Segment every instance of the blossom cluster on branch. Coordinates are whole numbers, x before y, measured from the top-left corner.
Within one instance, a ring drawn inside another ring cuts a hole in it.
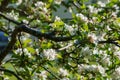
[[[29,80],[27,79],[34,80],[38,79],[43,80],[119,80],[120,78],[120,22],[119,13],[120,5],[120,0],[108,0],[104,2],[100,1],[93,3],[89,4],[86,0],[67,0],[69,1],[63,0],[40,0],[42,1],[36,0],[20,0],[16,1],[6,0],[7,1],[1,0],[0,3],[0,30],[4,31],[9,37],[9,42],[5,49],[0,52],[0,77],[3,79],[10,79]],[[60,10],[63,6],[65,9],[64,13],[58,12],[62,15],[68,13],[71,15],[67,18],[63,18],[58,15],[56,15],[53,13]],[[5,60],[7,55],[11,55],[9,60]],[[13,75],[7,75],[6,72],[11,74]]]

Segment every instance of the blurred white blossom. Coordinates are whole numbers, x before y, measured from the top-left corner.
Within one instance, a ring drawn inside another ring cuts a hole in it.
[[[97,73],[95,72],[99,73],[104,76],[105,74],[105,70],[102,66],[98,65],[91,65],[82,64],[78,65],[78,72],[80,73],[84,73],[85,71],[92,72]]]
[[[92,13],[98,13],[98,9],[93,6],[89,5],[88,4],[88,8],[91,14]]]
[[[15,13],[13,10],[9,13],[7,13],[7,17],[8,16],[13,19],[16,20],[18,20],[19,14],[20,13]]]
[[[92,51],[89,47],[85,47],[81,49],[80,54],[88,58],[89,57],[92,55]]]
[[[105,7],[106,5],[104,2],[100,1],[99,0],[97,4],[102,7]]]
[[[35,49],[36,54],[39,55],[39,49]]]
[[[60,5],[63,0],[54,0],[55,4],[56,4]]]
[[[15,52],[17,52],[15,53],[21,55],[22,53],[22,48],[18,48]]]
[[[92,32],[88,33],[88,37],[91,43],[97,44],[98,42],[98,38],[95,33],[90,33]]]
[[[46,14],[48,13],[48,9],[46,8],[46,4],[41,1],[39,1],[35,3],[35,6],[41,10],[42,10],[43,13]]]
[[[114,45],[113,47],[112,45],[112,50],[114,50],[114,52],[117,51],[119,51],[120,49],[119,47]]]
[[[23,22],[23,23],[28,24],[29,22],[28,21],[24,19]]]
[[[111,76],[113,80],[120,80],[120,67],[116,68],[114,72],[113,72]]]
[[[66,70],[62,68],[60,68],[58,72],[59,74],[59,75],[63,76],[67,76],[68,74],[67,70]]]
[[[104,38],[106,34],[105,32],[98,32],[96,36],[97,36],[97,41],[103,41],[107,39]]]
[[[77,17],[86,22],[88,22],[88,18],[81,13],[77,13],[76,16]]]
[[[78,64],[78,71],[79,73],[83,73],[85,70],[85,65],[84,64],[80,64],[79,66]]]
[[[59,16],[55,16],[55,22],[57,22],[61,21],[61,18]]]
[[[98,65],[97,68],[98,70],[97,71],[103,76],[105,76],[106,75],[104,67],[103,67],[100,65]]]
[[[73,24],[72,26],[70,25],[65,24],[65,28],[68,30],[71,35],[74,35],[76,31],[73,27],[75,26]]]
[[[47,76],[47,71],[43,71],[39,74],[37,74],[39,78],[42,78],[39,80],[43,79],[41,80],[46,80]]]
[[[23,48],[19,48],[14,52],[17,54],[22,55],[24,52],[24,55],[28,56],[30,59],[32,56],[30,52],[29,54],[29,52],[26,48],[22,49]]]
[[[96,48],[94,49],[93,50],[93,54],[100,54],[99,50]]]
[[[43,9],[42,7],[42,11],[45,13],[48,13],[48,9],[45,7]]]
[[[25,48],[23,50],[26,56],[27,55],[29,58],[32,57],[31,53]]]
[[[102,55],[103,55],[101,59],[101,63],[105,66],[110,66],[111,64],[110,58],[107,54],[103,53]]]
[[[43,8],[45,4],[41,1],[39,1],[35,3],[35,6],[38,7]]]
[[[56,51],[53,49],[45,49],[47,50],[43,50],[43,55],[49,60],[54,60],[56,57]]]
[[[16,5],[20,5],[23,1],[24,0],[18,0],[16,4]]]
[[[115,50],[114,55],[117,56],[120,60],[120,50],[116,51]]]

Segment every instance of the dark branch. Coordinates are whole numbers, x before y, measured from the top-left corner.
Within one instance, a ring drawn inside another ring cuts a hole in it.
[[[120,47],[120,45],[117,41],[116,43],[116,40],[107,40],[105,41],[100,41],[97,43],[101,44],[108,43],[109,44],[113,44],[119,47]]]
[[[12,32],[11,39],[11,40],[5,50],[3,50],[0,54],[0,64],[1,62],[5,57],[8,53],[10,51],[11,51],[17,40],[17,38],[16,38],[18,35],[18,33],[23,32],[25,32],[34,36],[35,36],[40,39],[43,37],[49,40],[56,41],[57,42],[61,41],[65,41],[72,40],[72,36],[68,37],[56,37],[55,35],[48,33],[42,33],[33,29],[32,29],[26,25],[22,24],[24,25],[21,25],[15,28],[16,29]]]
[[[23,32],[25,32],[34,36],[35,36],[40,39],[43,37],[46,39],[58,42],[61,41],[65,41],[72,40],[72,37],[74,36],[66,37],[56,37],[55,34],[51,34],[50,32],[46,33],[42,33],[33,29],[32,29],[28,26],[24,24],[22,24],[12,19],[11,19],[3,14],[3,13],[0,12],[0,16],[1,16],[7,20],[11,22],[13,22],[13,23],[18,25],[18,27],[16,27],[14,31],[13,31],[11,36],[11,40],[6,48],[1,52],[0,53],[0,65],[2,61],[8,53],[10,51],[11,51],[17,40],[17,38],[16,38],[18,35],[18,33]]]
[[[1,12],[9,10],[6,8],[9,3],[11,0],[3,0],[1,1],[0,10]]]

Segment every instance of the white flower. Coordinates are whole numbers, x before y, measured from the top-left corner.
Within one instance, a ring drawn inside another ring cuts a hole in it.
[[[106,33],[102,32],[98,32],[97,35],[97,41],[102,41],[107,40],[103,37],[105,37]]]
[[[39,55],[39,49],[35,49],[36,54]]]
[[[30,59],[32,57],[31,52],[30,54],[26,48],[23,49],[23,50],[26,56],[28,56]]]
[[[96,72],[97,70],[97,66],[95,65],[88,65],[88,67],[86,69],[87,71],[92,72]]]
[[[91,43],[97,44],[98,40],[97,36],[93,33],[88,33],[88,37]]]
[[[63,0],[54,0],[55,4],[56,4],[60,5],[62,1]]]
[[[90,5],[88,6],[90,13],[98,13],[98,9],[97,9],[93,6]]]
[[[100,74],[104,76],[105,76],[105,70],[102,66],[98,65],[97,68]]]
[[[93,54],[98,54],[99,53],[98,49],[94,49],[93,52]]]
[[[88,22],[88,18],[81,13],[77,13],[76,16],[77,17],[81,18],[81,20],[84,20],[82,21]]]
[[[15,19],[13,20],[18,20],[18,18],[19,14],[14,12],[13,10],[9,13],[6,14],[9,16],[9,17]]]
[[[108,24],[106,27],[108,31],[112,30]]]
[[[80,64],[82,65],[78,65],[78,72],[82,73],[86,71],[90,72],[94,72],[94,73],[98,72],[104,76],[105,74],[105,70],[102,66],[98,65],[99,66],[95,65],[90,65]]]
[[[23,23],[28,24],[29,22],[28,21],[24,19],[23,22]]]
[[[68,8],[70,9],[68,9],[71,14],[73,11],[71,7]]]
[[[67,76],[68,74],[67,70],[66,70],[62,68],[60,68],[58,74],[59,72],[59,75],[63,76]]]
[[[39,74],[36,74],[41,78],[43,79],[41,80],[46,80],[47,76],[47,71],[43,71]]]
[[[18,0],[16,4],[16,5],[20,5],[21,4],[23,0]]]
[[[118,8],[119,10],[119,6],[115,4],[113,7],[117,10]]]
[[[71,35],[74,35],[75,33],[75,31],[73,27],[75,25],[72,26],[65,24],[65,28],[68,30]]]
[[[35,6],[38,7],[42,8],[45,4],[41,1],[37,1],[39,2],[35,3]]]
[[[21,54],[26,53],[24,54],[30,58],[31,56],[32,58],[31,52],[30,54],[26,48],[22,49],[23,48],[18,48],[15,52],[17,53],[15,54],[23,55]]]
[[[119,51],[120,49],[119,47],[114,45],[113,47],[112,45],[112,50],[114,50],[114,52],[117,51]]]
[[[52,49],[45,49],[47,50],[43,50],[43,55],[49,60],[54,60],[56,57],[56,51]]]
[[[17,52],[15,53],[21,55],[22,53],[22,48],[18,48],[15,52]]]
[[[101,7],[105,7],[107,5],[103,2],[99,1],[98,2],[97,4],[101,6]]]
[[[55,22],[57,22],[61,21],[61,18],[57,16],[55,16]]]
[[[101,61],[101,63],[105,66],[110,66],[111,62],[110,59],[107,54],[103,54]]]
[[[116,55],[120,60],[120,50],[116,51],[115,50],[114,55]]]
[[[119,67],[116,69],[115,70],[112,75],[111,75],[113,80],[120,80],[120,67]]]
[[[80,64],[79,66],[78,64],[78,72],[81,73],[85,71],[85,69],[84,64]]]
[[[92,55],[92,51],[88,48],[90,47],[86,47],[82,48],[81,52],[80,52],[83,56],[87,57],[91,57],[89,56]]]
[[[92,72],[98,72],[104,76],[105,74],[105,70],[102,66],[98,65],[99,66],[95,65],[89,65],[89,67],[85,70]]]
[[[42,7],[42,11],[45,13],[48,13],[48,9],[45,7],[43,9]]]

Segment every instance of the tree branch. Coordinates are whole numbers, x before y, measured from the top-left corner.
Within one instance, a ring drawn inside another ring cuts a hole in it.
[[[1,1],[0,10],[1,12],[9,10],[6,8],[9,3],[11,0],[3,0]]]
[[[16,29],[12,32],[11,39],[11,40],[8,45],[5,49],[6,50],[3,50],[0,54],[0,65],[2,61],[8,53],[10,51],[11,51],[17,40],[17,38],[16,38],[18,35],[18,33],[23,32],[25,32],[34,36],[40,39],[43,37],[46,39],[58,42],[61,41],[67,41],[72,40],[72,37],[74,36],[66,37],[56,37],[55,35],[48,33],[42,33],[36,30],[32,29],[28,26],[24,24],[23,24],[19,26],[15,28]]]
[[[18,25],[12,33],[11,37],[11,41],[9,42],[7,47],[1,52],[0,53],[0,66],[2,61],[8,53],[10,51],[11,51],[17,40],[18,33],[23,32],[25,32],[36,37],[40,39],[43,37],[46,39],[58,42],[61,41],[65,41],[72,40],[72,37],[74,36],[66,37],[56,37],[56,35],[54,34],[49,33],[51,32],[46,33],[42,33],[38,31],[33,29],[26,25],[18,22],[12,19],[11,19],[3,14],[3,13],[0,12],[0,16],[1,16],[7,20],[11,21],[9,22],[13,22],[13,23]]]
[[[117,41],[116,43],[116,40],[108,40],[104,41],[100,41],[97,43],[102,44],[107,43],[116,45],[116,46],[120,47],[120,45]]]

